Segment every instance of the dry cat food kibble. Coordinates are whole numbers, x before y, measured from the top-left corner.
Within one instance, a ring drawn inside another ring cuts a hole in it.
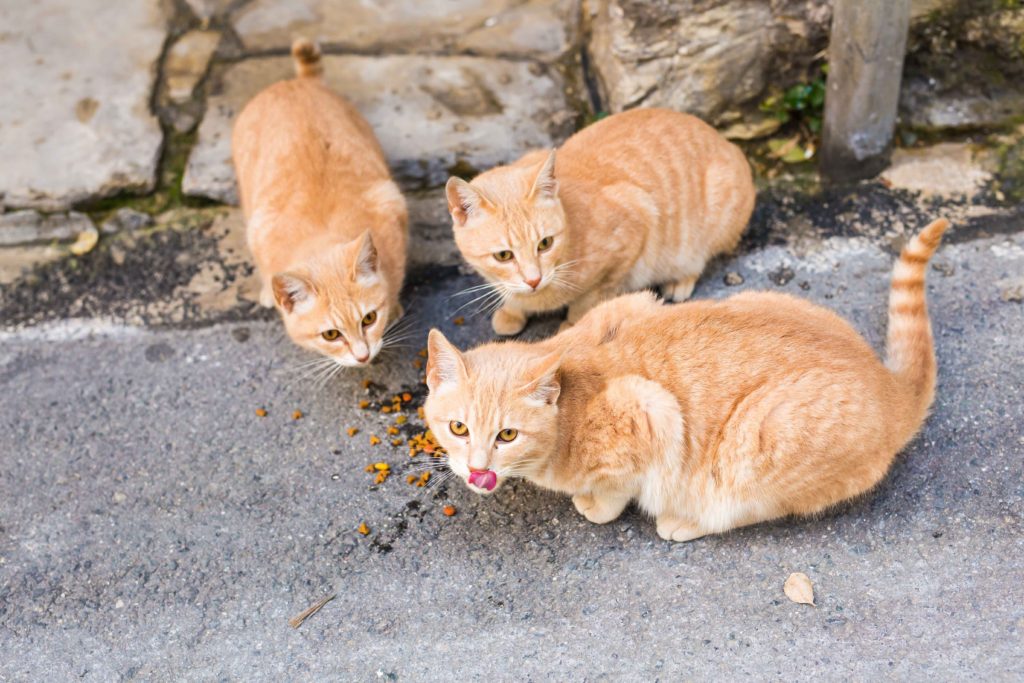
[[[359,403],[359,408],[361,409],[365,409],[369,408],[370,404],[371,403],[367,400],[361,400]]]
[[[444,452],[442,448],[438,445],[430,430],[424,432],[413,436],[407,443],[410,447],[409,456],[414,457],[420,452],[441,456]]]
[[[347,436],[351,437],[355,436],[359,431],[360,430],[356,427],[350,427],[346,429]]]
[[[358,526],[357,530],[360,534],[365,536],[369,534],[370,530],[368,526],[363,522]]]
[[[364,379],[361,384],[364,389],[369,389],[372,383],[370,379]]]
[[[380,438],[375,435],[371,435],[369,441],[371,446],[375,446],[381,443],[381,442]]]
[[[413,367],[418,370],[423,368],[423,361],[418,358],[413,361]]]
[[[294,420],[298,420],[302,418],[304,414],[299,410],[295,410],[297,411],[294,411],[292,416]]]
[[[405,441],[401,438],[396,438],[391,441],[392,446],[396,446],[394,447],[401,446],[404,442]]]
[[[399,430],[395,427],[392,426],[387,428],[387,434],[393,436],[399,434]]]
[[[456,326],[460,326],[464,325],[466,319],[462,316],[461,316],[454,318],[453,322]]]
[[[406,423],[407,419],[405,415],[400,415],[396,417],[396,424],[400,425]]]
[[[255,410],[255,414],[259,417],[266,417],[268,413],[267,412],[264,408],[259,408]]]
[[[450,517],[455,515],[457,511],[455,507],[451,505],[446,505],[443,509],[443,515]]]

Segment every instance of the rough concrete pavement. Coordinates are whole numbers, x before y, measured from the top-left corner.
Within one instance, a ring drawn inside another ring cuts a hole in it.
[[[901,679],[1020,680],[1024,587],[1024,419],[1021,303],[1006,299],[1007,284],[1024,271],[1024,234],[954,236],[935,259],[928,283],[940,364],[939,396],[931,419],[877,492],[820,519],[777,522],[681,545],[660,541],[651,522],[632,509],[612,525],[592,526],[575,513],[569,500],[520,483],[481,499],[456,482],[420,490],[404,480],[417,464],[400,448],[367,445],[392,419],[356,404],[407,389],[422,397],[413,348],[363,374],[344,374],[317,391],[287,370],[303,359],[271,321],[158,331],[58,321],[10,333],[0,343],[0,611],[0,680],[236,679],[449,680],[544,680]],[[878,347],[884,332],[886,281],[893,254],[877,240],[835,235],[803,245],[762,245],[718,266],[699,285],[696,297],[721,296],[748,287],[798,292],[845,314]],[[418,333],[435,320],[462,346],[487,337],[486,319],[471,316],[463,327],[451,323],[450,296],[471,278],[423,278],[407,289],[407,310],[419,312]],[[788,602],[781,586],[791,571],[805,571],[815,584],[817,608]],[[296,631],[286,620],[331,592],[338,596]],[[376,459],[390,462],[396,474],[376,488],[362,468]],[[531,336],[551,332],[555,318],[530,326]],[[729,272],[745,280],[738,288],[722,284]],[[459,508],[454,518],[441,514],[445,503]],[[355,530],[362,521],[372,530],[365,538]]]

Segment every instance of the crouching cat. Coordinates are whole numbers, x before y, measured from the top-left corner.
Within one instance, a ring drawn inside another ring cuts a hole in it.
[[[430,334],[425,415],[436,438],[449,454],[449,467],[479,493],[492,492],[508,477],[523,477],[543,487],[572,495],[576,509],[593,523],[615,520],[631,500],[656,519],[659,536],[679,542],[787,515],[810,515],[870,490],[885,476],[894,458],[920,429],[934,397],[936,366],[925,298],[925,268],[949,223],[939,219],[910,241],[895,266],[890,289],[887,351],[884,365],[848,323],[829,310],[794,297],[772,293],[743,293],[724,300],[663,306],[649,293],[627,295],[600,305],[568,330],[544,342],[489,344],[461,354],[436,330]]]
[[[486,171],[469,183],[452,177],[446,187],[448,205],[453,221],[455,241],[466,261],[493,286],[492,299],[483,298],[484,304],[500,305],[492,317],[492,328],[500,335],[518,334],[525,325],[529,314],[568,307],[567,323],[572,324],[601,300],[653,285],[662,285],[667,298],[678,301],[688,298],[708,259],[735,246],[753,210],[755,195],[750,168],[741,150],[696,117],[664,109],[637,109],[608,117],[576,133],[556,152],[531,152],[513,164]]]
[[[391,177],[383,154],[370,126],[351,104],[329,90],[321,78],[320,51],[313,43],[299,40],[292,47],[298,77],[269,86],[248,103],[236,121],[231,141],[242,206],[247,222],[247,239],[262,281],[261,304],[278,307],[290,338],[300,346],[321,353],[344,367],[368,364],[386,343],[385,332],[403,313],[398,298],[403,283],[407,240],[407,213],[405,201]]]

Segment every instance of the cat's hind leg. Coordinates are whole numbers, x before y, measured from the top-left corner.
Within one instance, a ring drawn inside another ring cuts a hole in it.
[[[657,518],[657,533],[662,539],[675,542],[685,542],[697,539],[702,537],[707,534],[699,528],[696,524],[680,518],[667,515],[664,515]]]

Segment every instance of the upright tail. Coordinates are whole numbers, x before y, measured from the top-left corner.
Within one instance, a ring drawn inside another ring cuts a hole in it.
[[[936,366],[931,328],[926,303],[925,281],[927,264],[941,242],[942,236],[951,224],[945,219],[938,219],[927,226],[904,247],[893,271],[890,292],[886,366],[895,374],[900,385],[908,391],[914,409],[908,416],[908,426],[912,425],[908,439],[917,431],[933,401],[936,378]]]
[[[314,77],[322,75],[321,52],[319,46],[314,42],[307,39],[301,38],[294,41],[292,45],[291,52],[295,65],[297,77]]]

